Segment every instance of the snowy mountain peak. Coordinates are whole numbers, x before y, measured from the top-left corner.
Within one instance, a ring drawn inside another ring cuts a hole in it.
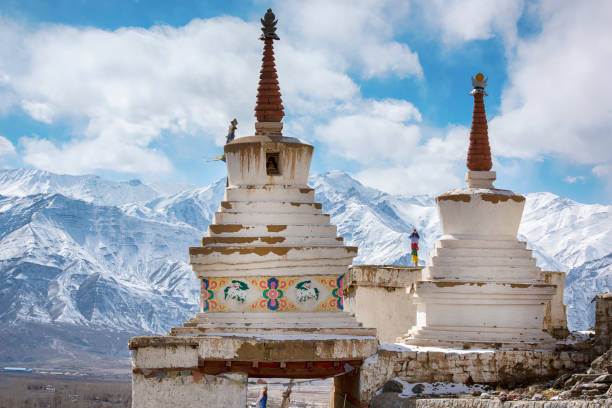
[[[148,201],[165,193],[161,187],[155,188],[147,185],[136,179],[118,182],[106,180],[98,176],[92,175],[64,175],[56,174],[42,170],[24,169],[15,169],[13,170],[0,170],[0,195],[13,196],[24,196],[42,193],[56,193],[94,203],[104,205],[120,205],[126,203]],[[177,191],[175,186],[173,192]]]

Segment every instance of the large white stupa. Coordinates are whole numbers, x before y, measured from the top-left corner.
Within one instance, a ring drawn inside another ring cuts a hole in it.
[[[423,272],[423,279],[415,284],[414,296],[417,303],[417,323],[402,340],[406,343],[417,345],[443,345],[464,347],[477,346],[498,346],[518,348],[545,348],[553,346],[553,338],[541,329],[545,306],[555,293],[555,286],[540,280],[541,271],[525,242],[517,241],[517,234],[526,198],[510,190],[497,189],[493,185],[496,175],[492,168],[484,101],[486,80],[481,73],[471,80],[475,89],[470,93],[474,96],[474,111],[467,162],[468,171],[466,177],[469,187],[449,191],[436,198],[443,235],[435,246]]]

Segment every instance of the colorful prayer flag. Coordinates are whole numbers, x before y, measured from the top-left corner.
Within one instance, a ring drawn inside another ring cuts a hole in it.
[[[410,236],[411,244],[411,257],[412,261],[415,265],[415,267],[418,263],[418,248],[419,250],[418,243],[420,238],[418,233],[415,228],[413,231]]]

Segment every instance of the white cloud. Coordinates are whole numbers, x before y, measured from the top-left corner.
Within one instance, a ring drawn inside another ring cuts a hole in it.
[[[311,0],[306,2],[295,0],[279,0],[274,10],[278,16],[282,16],[282,34],[287,36],[286,40],[303,50],[315,50],[320,53],[340,71],[349,71],[356,70],[363,78],[382,77],[389,75],[395,75],[401,78],[411,76],[422,77],[422,68],[417,54],[406,44],[398,42],[393,39],[394,34],[401,29],[410,10],[409,2],[390,0]]]
[[[563,179],[566,183],[573,184],[580,182],[580,183],[584,183],[586,179],[584,176],[570,176],[568,175]]]
[[[21,104],[22,109],[27,113],[34,119],[41,122],[48,124],[52,124],[53,114],[53,110],[49,104],[35,102],[24,100]]]
[[[328,123],[317,126],[315,130],[315,139],[333,146],[333,153],[349,159],[357,160],[363,165],[370,165],[387,159],[400,160],[404,157],[418,144],[421,137],[421,129],[416,123],[407,123],[412,120],[420,121],[421,117],[420,112],[408,101],[387,99],[382,101],[366,100],[359,103],[344,107],[345,111],[332,118]]]
[[[506,44],[510,46],[514,44],[517,38],[517,23],[523,12],[524,0],[419,0],[418,4],[428,25],[441,33],[443,41],[450,45],[454,45],[475,40],[489,39],[499,34]]]
[[[16,162],[17,156],[15,148],[9,139],[3,136],[0,136],[0,169],[5,168],[13,167]]]
[[[6,156],[15,155],[16,153],[15,149],[13,145],[6,137],[2,136],[0,136],[0,157],[2,156]]]
[[[490,121],[490,134],[495,136],[492,145],[498,154],[508,157],[532,158],[543,157],[555,157],[596,166],[594,172],[597,176],[606,172],[601,170],[609,166],[610,154],[610,134],[612,127],[612,82],[608,80],[609,67],[612,63],[612,32],[609,27],[612,16],[612,3],[608,1],[561,2],[555,1],[543,1],[535,8],[542,27],[539,34],[522,39],[518,42],[515,55],[509,63],[509,83],[502,95],[501,114]]]
[[[363,183],[391,193],[398,193],[407,195],[422,194],[434,194],[462,186],[464,183],[462,178],[465,171],[465,155],[467,148],[467,141],[466,136],[469,131],[463,127],[449,128],[445,134],[433,137],[414,147],[409,155],[405,156],[403,162],[397,162],[393,167],[368,168],[355,175]]]
[[[451,127],[443,132],[421,126],[421,113],[411,103],[401,100],[388,99],[381,101],[365,101],[336,116],[326,124],[317,127],[315,133],[316,139],[329,145],[335,154],[359,162],[362,169],[356,176],[359,180],[368,185],[391,193],[418,194],[437,192],[456,187],[462,184],[459,176],[463,171],[469,131],[463,127]]]

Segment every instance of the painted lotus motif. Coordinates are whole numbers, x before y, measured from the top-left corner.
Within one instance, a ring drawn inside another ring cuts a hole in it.
[[[284,292],[278,288],[280,284],[276,278],[272,277],[273,278],[269,278],[267,282],[268,288],[263,291],[263,297],[268,300],[267,305],[269,310],[277,310],[279,306],[279,300],[284,296]]]
[[[344,276],[342,275],[337,278],[336,283],[336,287],[332,292],[332,296],[337,299],[337,308],[341,310],[343,310],[343,280]]]
[[[210,302],[214,297],[214,293],[213,291],[209,289],[210,284],[209,280],[205,279],[201,279],[201,308],[202,312],[205,312],[209,310],[210,306]]]

